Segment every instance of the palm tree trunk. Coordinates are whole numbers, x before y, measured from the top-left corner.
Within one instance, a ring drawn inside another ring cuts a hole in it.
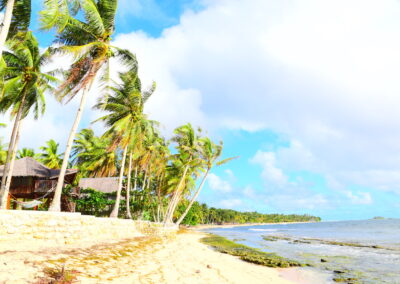
[[[13,149],[12,154],[10,165],[9,178],[7,179],[5,191],[7,194],[7,196],[11,185],[13,172],[15,160],[16,160],[17,148],[19,141],[20,137],[20,133],[21,121],[20,123],[17,132],[15,142]]]
[[[20,135],[20,130],[21,120],[18,124],[14,144],[11,153],[11,161],[9,161],[9,169],[7,174],[8,178],[5,179],[5,186],[3,191],[2,192],[1,209],[7,209],[7,202],[9,191],[11,184],[14,166],[15,160],[16,159],[17,147],[19,141]]]
[[[135,170],[134,184],[133,193],[133,200],[137,202],[138,202],[139,198],[137,190],[137,186],[138,172],[138,166],[136,163]],[[135,216],[138,217],[136,213],[135,212]]]
[[[4,192],[6,191],[6,186],[8,177],[10,172],[12,153],[14,147],[17,130],[18,126],[18,122],[17,118],[15,118],[14,125],[12,131],[6,159],[5,165],[4,166],[4,170],[2,178],[1,186],[0,191],[0,208],[5,210],[7,206],[8,192]]]
[[[110,215],[110,218],[117,218],[118,216],[120,203],[122,186],[123,182],[123,177],[126,159],[127,151],[128,146],[125,146],[123,153],[122,162],[119,179],[119,183],[117,192],[116,201],[113,209]]]
[[[161,189],[162,179],[162,175],[161,173],[158,179],[158,184],[156,192],[157,194],[157,220],[158,224],[160,222],[161,212],[162,201],[161,196]]]
[[[89,93],[91,83],[84,90],[81,99],[79,107],[76,114],[75,120],[71,129],[67,143],[59,176],[57,183],[57,186],[54,193],[54,197],[48,211],[59,212],[61,211],[61,196],[64,183],[65,174],[68,166],[69,159],[77,129],[79,125],[83,112],[87,97]]]
[[[12,159],[14,150],[16,151],[17,139],[22,119],[22,114],[25,103],[26,98],[26,94],[23,95],[15,120],[11,136],[7,154],[6,162],[4,166],[4,170],[2,180],[0,191],[0,209],[7,209],[7,202],[9,190],[9,185],[7,188],[7,184],[11,184],[13,165]],[[10,182],[7,181],[10,180]]]
[[[169,217],[169,223],[173,223],[173,219],[174,213],[176,209],[176,208],[181,200],[182,196],[182,191],[178,191],[180,192],[177,192],[177,196],[174,202],[172,207],[170,216]]]
[[[128,177],[127,185],[126,196],[127,218],[132,219],[132,216],[130,210],[130,195],[131,183],[132,165],[132,152],[131,150],[129,157]]]
[[[12,19],[12,15],[14,7],[15,0],[8,0],[7,3],[1,28],[0,33],[0,59],[2,58],[2,54],[5,43],[7,39],[8,34]]]
[[[137,185],[138,171],[138,166],[136,165],[135,169],[135,173],[134,186],[133,190],[135,193],[137,189]]]
[[[186,176],[187,172],[189,168],[189,165],[187,165],[184,171],[180,181],[172,199],[169,205],[168,206],[167,212],[164,220],[164,224],[171,223],[172,223],[173,214],[178,203],[179,203],[181,187]]]
[[[200,185],[196,192],[192,198],[185,211],[181,216],[176,223],[177,226],[178,224],[178,227],[190,210],[193,204],[197,198],[202,188],[203,187],[208,175],[210,169],[207,169],[207,170],[202,180]]]

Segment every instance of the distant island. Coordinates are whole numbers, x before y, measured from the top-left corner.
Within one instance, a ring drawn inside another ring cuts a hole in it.
[[[372,218],[374,219],[372,220],[381,220],[386,219],[384,217],[380,216],[376,216]]]

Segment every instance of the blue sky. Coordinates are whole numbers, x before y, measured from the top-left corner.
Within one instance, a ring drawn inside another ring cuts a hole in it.
[[[400,74],[399,2],[394,0],[379,1],[263,0],[205,0],[189,1],[121,0],[114,43],[136,53],[140,63],[140,74],[146,84],[156,81],[159,88],[146,107],[146,112],[164,125],[164,132],[168,135],[176,126],[189,122],[207,129],[214,139],[223,139],[225,144],[224,157],[241,156],[237,160],[214,170],[199,200],[211,206],[271,213],[304,213],[317,215],[326,220],[363,219],[377,216],[400,217],[400,85],[398,81]],[[52,137],[64,145],[77,102],[62,107],[49,97],[47,114],[40,120],[28,119],[24,124],[24,132],[21,139],[22,146],[38,147]],[[93,94],[84,116],[82,127],[87,127],[99,114],[89,108],[96,101],[96,89]],[[37,34],[43,46],[51,42],[51,34]],[[100,132],[101,126],[91,126]],[[37,129],[44,129],[41,134],[37,135]],[[37,30],[35,20],[31,28]],[[35,12],[40,8],[36,1]]]

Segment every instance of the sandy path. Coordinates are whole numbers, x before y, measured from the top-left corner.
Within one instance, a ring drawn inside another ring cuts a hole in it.
[[[26,251],[22,252],[14,251],[0,254],[0,283],[38,283],[38,277],[44,276],[43,271],[44,267],[60,268],[65,265],[66,270],[77,270],[77,283],[194,283],[246,283],[267,283],[286,284],[293,283],[280,277],[277,270],[244,262],[234,257],[213,251],[198,241],[203,235],[194,231],[178,235],[173,239],[165,240],[143,237],[112,244],[104,244],[87,248],[60,250],[55,249],[32,252]]]

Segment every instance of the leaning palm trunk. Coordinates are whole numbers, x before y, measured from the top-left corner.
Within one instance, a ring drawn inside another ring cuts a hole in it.
[[[15,160],[16,159],[17,147],[19,141],[20,133],[19,129],[20,131],[21,120],[18,124],[14,144],[11,153],[11,159],[9,162],[9,169],[7,175],[9,177],[4,180],[5,184],[4,191],[2,191],[1,208],[2,209],[7,209],[7,203],[9,191],[11,184],[14,166]]]
[[[9,190],[11,185],[13,173],[14,165],[16,158],[17,151],[17,147],[19,142],[20,136],[20,128],[21,124],[20,122],[17,132],[15,142],[13,149],[12,154],[10,165],[9,178],[7,179],[5,191],[7,194],[5,195],[8,195]]]
[[[11,23],[15,0],[8,0],[7,3],[3,21],[2,24],[2,26],[0,30],[0,59],[2,58],[2,54],[3,50],[8,34]]]
[[[138,173],[138,166],[135,167],[135,171],[134,186],[133,190],[136,194],[137,189],[137,185]]]
[[[187,172],[189,168],[189,165],[187,165],[180,180],[180,181],[171,201],[168,206],[166,216],[165,214],[164,224],[171,223],[172,223],[173,214],[180,200],[181,190],[181,188],[186,177]]]
[[[17,140],[20,127],[22,119],[22,115],[24,104],[25,106],[26,95],[24,95],[20,104],[15,120],[11,136],[5,166],[4,164],[4,169],[1,186],[0,193],[0,209],[6,209],[7,205],[8,195],[12,177],[13,164],[12,160],[15,159],[15,154],[12,153],[16,153],[16,147],[18,142]]]
[[[0,191],[0,208],[2,209],[6,209],[8,196],[8,191],[6,190],[6,186],[10,171],[11,165],[12,153],[13,151],[16,138],[17,129],[19,124],[17,119],[16,117],[14,124],[8,149],[6,160],[4,167],[4,171],[3,173]]]
[[[165,217],[164,218],[164,224],[171,223],[172,223],[173,215],[176,201],[179,200],[180,196],[180,192],[179,191],[175,191],[171,199],[171,200],[168,205]]]
[[[57,212],[61,212],[61,196],[64,183],[65,174],[67,169],[70,153],[72,149],[74,138],[82,116],[87,97],[89,93],[91,83],[89,86],[85,87],[83,92],[78,110],[76,114],[76,117],[70,132],[66,148],[63,159],[63,161],[58,179],[56,188],[54,193],[54,197],[52,202],[49,208],[49,211]]]
[[[127,152],[127,147],[129,146],[125,146],[123,153],[122,162],[119,179],[119,183],[117,193],[115,204],[113,209],[110,215],[111,218],[117,218],[118,216],[120,203],[122,186],[123,182],[123,177],[125,165],[126,158]]]
[[[132,216],[130,210],[130,197],[131,183],[132,165],[132,152],[130,152],[129,159],[128,176],[127,184],[126,197],[127,217],[128,219],[132,219]]]
[[[161,219],[161,208],[162,204],[161,191],[162,178],[162,174],[161,174],[158,179],[157,191],[157,217],[156,221],[159,223]]]
[[[210,169],[207,169],[207,170],[203,178],[199,187],[196,192],[192,198],[185,211],[181,216],[175,224],[179,226],[180,224],[184,219],[190,210],[193,204],[197,198],[202,188],[203,187],[208,175]]]

